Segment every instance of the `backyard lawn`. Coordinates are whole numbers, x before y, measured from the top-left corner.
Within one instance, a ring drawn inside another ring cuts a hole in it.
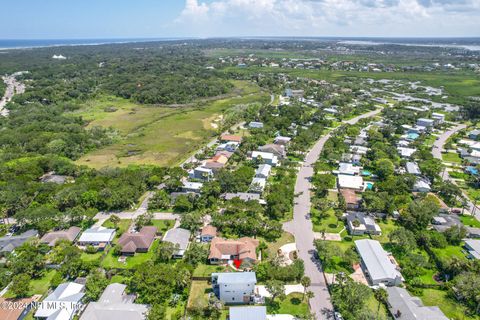
[[[466,315],[461,305],[457,303],[453,300],[447,296],[447,292],[442,290],[434,289],[424,289],[421,298],[423,302],[426,306],[438,306],[445,314],[448,318],[458,320],[468,320],[479,319],[477,318],[473,318]]]
[[[117,225],[116,238],[119,238],[121,234],[122,234],[127,231],[131,224],[132,224],[132,220],[130,219],[122,219]],[[110,228],[115,228],[115,226],[110,220],[106,220],[102,225],[103,227]]]
[[[165,234],[165,232],[174,226],[175,222],[174,220],[152,220],[152,225],[156,227],[157,227],[159,233],[164,234]]]
[[[448,152],[450,153],[443,153],[442,156],[443,161],[447,162],[456,163],[460,163],[463,161],[457,153]]]
[[[102,261],[101,266],[107,269],[116,268],[126,269],[130,269],[135,267],[147,261],[154,259],[154,255],[159,243],[159,240],[155,240],[150,249],[147,253],[136,253],[134,256],[126,258],[126,263],[119,262],[118,259],[119,257],[113,254],[114,249],[111,249]]]
[[[464,215],[460,216],[460,218],[461,222],[466,226],[480,228],[480,221],[478,221],[475,217],[471,216]]]
[[[28,296],[32,296],[36,294],[40,295],[44,295],[48,290],[50,286],[50,283],[52,279],[56,273],[56,270],[48,270],[41,278],[32,280],[30,282],[30,288],[28,294]],[[14,297],[8,290],[4,295],[3,297],[6,298],[12,298]]]
[[[193,273],[193,277],[210,277],[211,273],[219,272],[223,272],[227,269],[223,266],[211,265],[204,264],[200,264],[194,269]]]
[[[195,308],[201,309],[205,308],[208,304],[208,293],[212,292],[211,285],[206,281],[192,281],[189,297],[187,305],[187,309]]]
[[[299,317],[308,315],[309,309],[306,299],[304,300],[303,294],[297,293],[290,293],[284,300],[276,299],[275,302],[271,302],[271,300],[267,298],[266,301],[267,310],[267,314],[288,314]]]
[[[454,246],[450,245],[444,248],[440,249],[436,248],[432,248],[432,250],[435,254],[438,257],[443,260],[447,260],[454,256],[466,261],[468,259],[467,258],[462,247],[465,243],[462,243],[458,246]]]

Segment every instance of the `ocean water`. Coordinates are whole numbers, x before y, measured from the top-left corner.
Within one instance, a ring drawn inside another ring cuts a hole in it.
[[[123,39],[117,38],[115,39],[34,39],[30,40],[26,39],[12,39],[4,40],[0,39],[0,49],[8,49],[31,48],[43,47],[60,46],[88,45],[95,45],[117,43],[151,42],[152,41],[164,41],[181,40],[184,38],[160,38],[156,39],[148,38],[127,38]]]

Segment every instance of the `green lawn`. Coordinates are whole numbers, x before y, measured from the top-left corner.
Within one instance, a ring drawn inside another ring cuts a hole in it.
[[[271,299],[266,298],[267,314],[288,314],[299,317],[307,315],[309,311],[308,302],[304,299],[303,294],[297,293],[290,293],[284,300],[276,299],[275,302],[272,302]]]
[[[211,273],[219,272],[223,272],[227,269],[223,266],[211,265],[204,264],[200,264],[194,269],[193,273],[193,277],[208,277],[212,274]]]
[[[118,256],[113,256],[113,250],[110,250],[101,263],[101,266],[107,269],[114,268],[131,269],[147,261],[155,259],[154,258],[155,251],[159,244],[159,240],[155,240],[150,249],[147,253],[136,253],[134,256],[126,258],[126,263],[122,263],[118,261]]]
[[[471,320],[478,319],[478,317],[474,318],[467,316],[464,311],[460,304],[456,303],[456,301],[447,296],[447,292],[445,291],[434,289],[424,289],[422,294],[421,299],[426,306],[438,306],[445,314],[448,318],[458,320]]]
[[[211,285],[206,281],[192,281],[189,297],[187,305],[187,309],[191,309],[192,307],[199,308],[205,308],[208,304],[208,293],[212,291]]]
[[[174,220],[152,220],[152,225],[156,227],[157,227],[159,233],[163,234],[168,230],[174,226],[175,222]]]
[[[344,224],[341,220],[337,222],[337,219],[334,214],[334,210],[335,209],[331,208],[326,212],[326,217],[322,219],[315,218],[315,214],[316,210],[312,208],[312,212],[314,212],[314,216],[312,217],[313,229],[316,232],[320,232],[323,230],[328,233],[338,233],[344,228]]]
[[[373,295],[372,295],[367,302],[366,307],[370,310],[375,314],[377,314],[377,309],[378,311],[378,319],[387,319],[389,318],[389,314],[384,304],[380,304],[380,308],[379,305],[379,303]]]
[[[126,232],[132,223],[132,220],[128,219],[122,219],[117,225],[116,238],[118,238],[125,232]],[[115,226],[110,220],[106,220],[102,225],[103,227],[110,228],[115,228]]]
[[[388,235],[396,229],[398,228],[395,221],[391,219],[387,219],[386,221],[382,220],[377,220],[377,223],[380,227],[382,231],[382,234],[378,236],[372,236],[372,239],[377,240],[382,243],[386,243],[389,242]]]
[[[450,153],[442,153],[442,157],[443,161],[448,162],[457,163],[459,164],[463,161],[457,153],[448,152]]]
[[[434,248],[432,250],[439,259],[445,260],[449,259],[454,256],[455,256],[463,260],[467,260],[466,255],[461,251],[463,251],[462,247],[463,243],[461,245],[457,246],[452,246],[450,245],[445,248],[440,249]]]
[[[471,216],[464,215],[459,217],[462,223],[466,226],[480,228],[480,221],[478,221],[475,217]]]
[[[286,244],[295,242],[295,239],[293,235],[287,232],[283,232],[281,237],[274,242],[267,243],[268,245],[268,258],[272,258],[276,257],[278,252],[279,248]]]
[[[52,279],[56,273],[56,270],[48,270],[41,278],[32,280],[30,282],[30,288],[28,294],[30,296],[32,296],[36,294],[43,295],[47,292],[50,286],[50,283]],[[14,297],[8,290],[3,297],[6,298],[12,298]]]
[[[88,262],[95,261],[101,259],[103,252],[97,252],[93,254],[88,253],[84,252],[82,252],[81,256],[81,260]]]
[[[245,81],[234,81],[235,88],[229,96],[217,100],[207,101],[200,101],[189,106],[167,107],[140,105],[135,105],[127,101],[118,102],[116,99],[107,103],[101,99],[86,103],[75,115],[82,115],[92,119],[90,126],[112,127],[118,131],[119,137],[115,143],[87,154],[78,160],[77,163],[95,168],[100,168],[108,166],[124,167],[130,164],[148,164],[162,166],[169,166],[176,165],[189,156],[217,134],[217,120],[223,115],[234,112],[251,103],[263,103],[269,101],[269,95],[261,90],[258,86]],[[104,113],[104,107],[110,104],[120,106],[116,112]]]

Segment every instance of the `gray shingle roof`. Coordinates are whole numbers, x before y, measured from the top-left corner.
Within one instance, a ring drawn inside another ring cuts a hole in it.
[[[421,300],[417,297],[412,297],[406,289],[398,287],[387,287],[389,309],[391,313],[396,319],[403,320],[449,320],[437,306],[424,306]]]

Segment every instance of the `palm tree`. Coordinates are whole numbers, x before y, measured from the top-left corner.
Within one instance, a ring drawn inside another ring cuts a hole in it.
[[[381,304],[386,302],[388,298],[388,293],[385,289],[381,288],[378,288],[378,289],[374,291],[374,295],[378,302],[377,313],[376,319],[377,318],[378,320],[378,316]]]
[[[307,287],[309,287],[311,284],[311,279],[309,277],[305,276],[303,276],[300,281],[300,282],[304,288],[304,298],[305,298]]]
[[[307,291],[306,294],[307,299],[310,300],[310,299],[314,298],[315,294],[311,291]]]

